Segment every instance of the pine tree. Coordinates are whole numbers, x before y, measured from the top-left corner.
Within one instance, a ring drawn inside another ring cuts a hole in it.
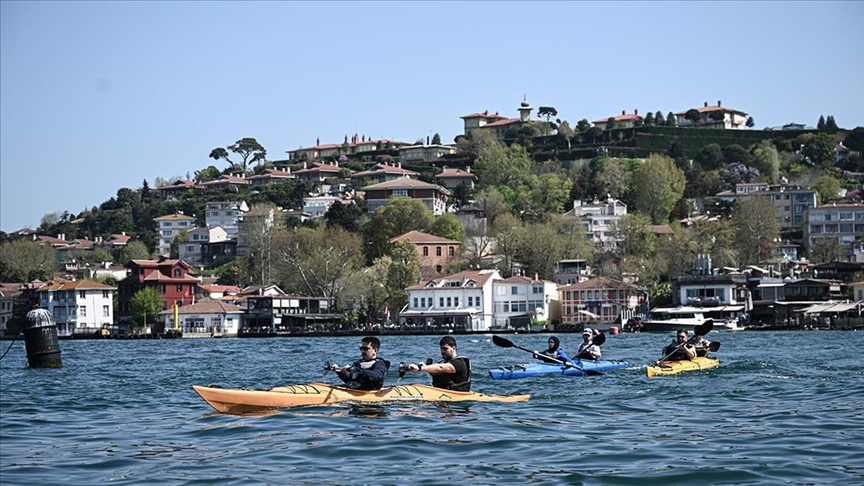
[[[825,120],[824,116],[820,115],[817,125],[817,130],[819,130],[821,131],[825,129]]]

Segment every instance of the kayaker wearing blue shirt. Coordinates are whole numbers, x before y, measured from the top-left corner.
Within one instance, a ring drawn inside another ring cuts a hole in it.
[[[584,360],[596,360],[600,358],[602,353],[599,346],[593,344],[593,331],[589,328],[585,328],[582,333],[583,341],[579,346],[576,358]]]
[[[676,334],[676,339],[664,348],[663,353],[665,357],[664,361],[671,361],[690,360],[696,357],[696,348],[691,344],[687,343],[688,335],[687,331],[684,329],[679,329]]]
[[[443,362],[427,365],[422,363],[418,364],[411,363],[408,367],[408,371],[414,372],[419,371],[424,371],[432,375],[432,387],[458,391],[470,391],[471,379],[471,371],[469,358],[457,355],[457,347],[456,340],[451,336],[445,336],[438,342]]]
[[[571,360],[561,348],[560,350],[560,340],[555,336],[551,336],[548,340],[548,349],[542,352],[534,351],[534,358],[542,361],[545,363],[552,363],[561,364],[557,362],[569,363]],[[553,358],[555,359],[548,359]]]
[[[335,371],[341,380],[345,383],[345,387],[360,390],[377,390],[382,388],[385,377],[389,367],[389,362],[377,356],[380,345],[379,339],[375,337],[362,337],[360,348],[362,359],[349,366],[346,366],[340,369],[336,365],[332,365],[331,369]]]

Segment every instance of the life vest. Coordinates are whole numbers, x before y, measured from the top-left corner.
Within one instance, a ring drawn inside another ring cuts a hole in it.
[[[439,388],[457,391],[470,391],[471,379],[471,368],[469,358],[458,356],[450,361],[461,360],[465,363],[466,371],[466,375],[444,373],[432,375],[432,386]]]

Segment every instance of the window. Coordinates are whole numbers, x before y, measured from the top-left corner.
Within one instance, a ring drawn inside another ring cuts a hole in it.
[[[195,248],[194,245],[186,245],[186,247],[185,249],[187,253],[191,253],[194,252]]]
[[[110,307],[107,305],[103,305],[103,314],[102,312],[103,317],[109,317],[110,315]]]
[[[454,297],[454,305],[455,307],[459,307],[459,299],[458,297]]]
[[[78,311],[78,316],[81,317],[86,317],[86,306],[79,306]]]
[[[161,294],[165,294],[167,290],[165,284],[161,284],[160,287],[160,292]]]
[[[437,246],[436,249],[436,256],[438,257],[442,256],[442,250],[440,246]]]
[[[182,277],[182,269],[180,268],[175,268],[173,272],[175,278],[176,277]]]
[[[84,291],[79,291],[79,298],[82,299],[86,299],[86,292]]]
[[[422,250],[422,255],[425,257],[429,256],[429,248],[425,246],[424,246]]]
[[[452,247],[448,247],[448,256],[452,257],[455,256],[455,248],[451,246]]]
[[[446,297],[447,307],[452,307],[452,301],[451,297]]]
[[[441,297],[439,299],[439,307],[444,307],[444,299],[445,298]]]
[[[407,189],[396,189],[392,191],[392,196],[396,197],[398,196],[407,197],[408,193]]]
[[[468,296],[468,300],[467,302],[469,307],[473,306],[473,298],[472,296]]]
[[[102,294],[103,299],[108,299],[109,297],[109,292],[108,290],[104,290],[103,289]]]
[[[418,308],[418,298],[414,297],[416,298],[413,298],[413,306],[414,308]]]
[[[176,285],[176,292],[183,292],[183,286],[181,284],[177,284],[179,285]]]

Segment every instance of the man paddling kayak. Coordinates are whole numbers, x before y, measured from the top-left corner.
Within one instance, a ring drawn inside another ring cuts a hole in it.
[[[692,344],[688,342],[688,332],[684,329],[679,329],[676,334],[676,339],[664,348],[663,353],[665,357],[664,361],[677,361],[690,360],[696,357],[696,348]]]
[[[389,362],[378,357],[377,354],[380,347],[380,340],[376,337],[369,336],[362,338],[360,347],[361,355],[361,360],[340,369],[337,365],[333,365],[329,368],[337,373],[340,379],[345,383],[345,387],[360,390],[377,390],[382,388],[385,377],[389,367]]]
[[[576,358],[584,360],[598,360],[601,356],[600,346],[593,343],[594,332],[589,328],[585,328],[582,333],[583,340],[578,349]]]
[[[457,342],[452,336],[445,336],[439,342],[440,351],[443,361],[435,364],[410,364],[407,370],[413,372],[424,371],[432,375],[432,387],[465,392],[470,391],[471,379],[471,371],[469,358],[457,355]]]

